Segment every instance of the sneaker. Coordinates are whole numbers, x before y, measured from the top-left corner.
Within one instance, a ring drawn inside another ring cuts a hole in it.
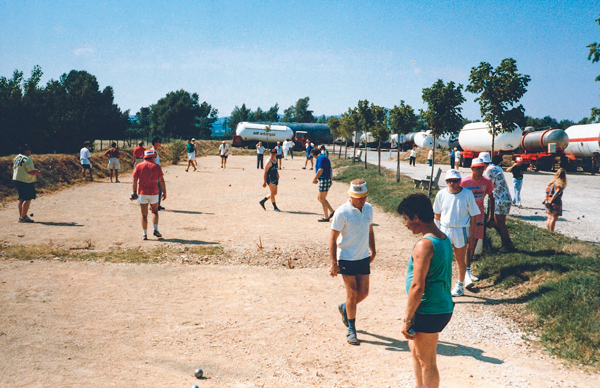
[[[468,274],[465,275],[464,288],[470,288],[473,284],[472,280]]]
[[[116,180],[115,183],[120,183],[120,181],[118,180]]]
[[[474,282],[475,282],[479,280],[479,278],[475,276],[471,273],[467,273],[467,275],[473,283]]]
[[[266,200],[262,199],[264,200],[259,201],[259,203],[265,211],[266,209],[265,204]]]
[[[274,211],[279,212],[280,212],[280,209],[276,208],[274,208]]]
[[[20,222],[27,223],[34,223],[34,220],[33,220],[27,216],[26,217],[21,219]]]
[[[148,240],[148,239],[147,235],[143,235],[143,240]]]
[[[161,210],[165,210],[165,208],[161,206],[158,206],[158,210],[160,211]]]
[[[163,238],[162,237],[161,233],[157,230],[156,229],[153,233],[153,235],[159,238]]]
[[[464,287],[457,284],[453,289],[451,292],[452,296],[454,297],[463,296],[464,294]]]

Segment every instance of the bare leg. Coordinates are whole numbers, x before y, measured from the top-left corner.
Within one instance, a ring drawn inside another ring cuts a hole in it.
[[[141,217],[142,228],[143,230],[147,230],[148,218],[148,204],[140,204],[141,210],[142,219]]]
[[[110,182],[113,182],[113,171],[115,170],[111,169],[110,170]]]
[[[329,192],[319,192],[317,199],[322,205],[324,213],[324,217],[326,220],[329,216],[330,213],[331,215],[334,211],[330,204],[327,200],[326,197],[328,193]]]
[[[158,202],[154,204],[149,205],[151,206],[152,217],[153,225],[157,225],[158,223],[159,218],[158,207]]]
[[[510,250],[514,249],[514,246],[510,238],[506,225],[506,215],[494,214],[495,220],[495,228],[500,235],[502,241],[502,245],[501,249]]]
[[[19,217],[23,219],[23,218],[27,217],[27,213],[31,202],[31,200],[23,201],[25,200],[20,200],[18,201]]]
[[[119,179],[118,180],[119,170],[117,169],[115,169],[115,181],[118,181]]]
[[[548,228],[550,231],[554,231],[555,230],[555,226],[558,218],[558,216],[554,215],[550,215],[548,218],[549,223],[548,224]]]
[[[440,378],[436,360],[436,351],[439,333],[425,333],[417,332],[414,340],[409,340],[409,345],[413,358],[413,365],[414,367],[417,386],[425,386],[431,388],[439,388]]]
[[[277,194],[277,185],[273,184],[269,184],[269,187],[270,193],[266,198],[271,200],[272,203],[275,204],[275,197]]]
[[[356,319],[357,304],[364,300],[368,296],[369,290],[369,275],[358,275],[354,276],[348,275],[342,275],[346,289],[347,294],[346,301],[346,312],[349,319]]]
[[[467,266],[466,261],[466,257],[467,246],[466,246],[459,248],[453,247],[453,249],[458,268],[458,277],[460,282],[464,282],[465,278],[466,270]]]

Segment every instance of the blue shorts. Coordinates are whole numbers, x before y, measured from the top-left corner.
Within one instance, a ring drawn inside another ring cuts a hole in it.
[[[340,271],[340,274],[345,275],[353,276],[360,275],[370,275],[370,258],[368,257],[361,260],[339,260],[338,263]]]
[[[453,313],[439,314],[423,314],[417,313],[413,316],[411,330],[412,328],[415,332],[430,333],[438,333],[442,331],[446,326],[449,322],[451,318]]]

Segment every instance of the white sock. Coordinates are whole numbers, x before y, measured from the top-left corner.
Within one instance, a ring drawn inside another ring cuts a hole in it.
[[[457,282],[457,286],[462,287],[463,287],[463,282],[459,281]]]
[[[147,229],[143,229],[143,236],[147,236]]]
[[[471,272],[470,267],[467,267],[466,272],[469,276],[470,278]]]
[[[158,224],[154,224],[153,227],[154,225],[154,231],[158,231]]]

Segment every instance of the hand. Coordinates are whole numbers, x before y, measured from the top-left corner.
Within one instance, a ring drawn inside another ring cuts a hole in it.
[[[415,334],[413,331],[409,332],[410,329],[412,325],[410,322],[403,322],[401,330],[402,335],[407,339],[413,339],[415,338]]]
[[[166,200],[167,196],[167,193],[163,191],[162,195],[161,199],[162,197],[162,200]]]
[[[369,263],[372,263],[376,255],[376,253],[371,253],[369,257]]]
[[[315,184],[319,183],[318,182],[318,179],[316,178],[314,179],[313,179],[312,183]]]
[[[338,263],[336,262],[337,263],[332,263],[329,270],[330,276],[334,277],[338,275],[339,273],[340,272]]]
[[[262,186],[264,189],[267,185],[266,182],[264,182]]]

